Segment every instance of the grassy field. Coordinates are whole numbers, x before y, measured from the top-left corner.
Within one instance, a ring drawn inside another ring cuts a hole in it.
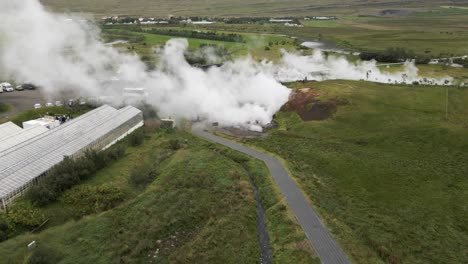
[[[468,127],[468,89],[449,88],[449,116],[445,120],[445,102],[446,88],[440,87],[395,86],[362,82],[342,81],[328,81],[320,83],[290,84],[293,88],[310,87],[318,91],[321,102],[336,98],[346,99],[350,103],[339,107],[333,118],[323,121],[302,122],[296,113],[282,112],[276,117],[281,127],[271,132],[270,136],[263,139],[249,140],[244,142],[262,148],[285,159],[292,173],[308,195],[329,228],[340,244],[356,263],[464,263],[468,261],[468,253],[465,246],[468,242],[468,209],[465,202],[468,198],[468,181],[466,177],[468,170],[468,140],[466,136]]]
[[[114,0],[102,0],[98,1],[88,0],[79,1],[63,0],[43,0],[44,4],[56,10],[93,13],[97,15],[143,15],[165,17],[169,15],[196,16],[227,16],[231,17],[254,16],[271,16],[304,15],[354,14],[374,14],[383,9],[401,8],[416,9],[436,7],[442,4],[448,5],[446,0],[437,0],[425,1],[422,8],[420,1],[407,1],[399,0],[390,2],[386,0],[377,0],[370,2],[364,2],[348,0],[343,1],[333,0],[328,1],[324,0],[309,1],[303,0],[292,0],[288,1],[272,0],[268,1],[252,0],[228,1],[230,0],[178,0],[172,1],[154,0],[150,1],[146,0],[122,1]]]
[[[4,113],[9,111],[11,106],[4,103],[0,103],[0,113]]]
[[[244,37],[246,43],[242,43],[191,38],[187,38],[190,50],[198,50],[202,44],[211,44],[225,47],[231,57],[235,58],[250,55],[255,59],[260,60],[264,59],[275,60],[280,58],[282,49],[289,50],[295,50],[294,40],[287,37],[268,34],[260,34],[243,32],[239,34]],[[162,46],[169,40],[177,37],[147,33],[143,33],[132,31],[132,28],[124,28],[117,29],[107,28],[103,30],[103,35],[105,39],[126,39],[125,34],[120,34],[117,32],[124,32],[131,35],[129,36],[142,35],[144,39],[135,43],[127,43],[115,45],[117,47],[137,52],[141,56],[152,57],[154,47]],[[186,28],[184,27],[164,27],[164,29],[181,30],[199,30],[199,28],[193,27]],[[221,31],[217,33],[232,33],[229,31]],[[148,29],[152,27],[144,27],[144,29]]]
[[[285,34],[307,40],[325,40],[347,49],[362,51],[382,51],[389,48],[401,47],[414,52],[419,55],[434,57],[442,57],[454,55],[464,55],[468,54],[468,10],[462,9],[453,10],[453,9],[436,8],[431,11],[422,11],[394,17],[368,16],[339,16],[339,20],[327,21],[302,21],[306,27],[301,28],[284,26],[279,24],[228,24],[220,23],[202,26],[192,26],[197,29],[264,34]]]
[[[154,262],[159,263],[256,263],[259,259],[259,251],[256,233],[256,220],[255,203],[250,182],[241,165],[245,166],[255,178],[267,215],[267,221],[271,242],[273,263],[318,263],[318,260],[299,227],[281,199],[264,165],[239,154],[219,147],[183,132],[148,134],[143,145],[127,149],[125,157],[100,171],[89,180],[65,192],[61,197],[66,197],[78,190],[112,185],[125,194],[120,205],[108,211],[83,215],[83,210],[89,206],[80,202],[71,205],[63,198],[39,211],[51,220],[42,232],[35,234],[24,234],[0,243],[0,263],[24,263],[31,253],[26,250],[26,244],[35,239],[40,248],[46,248],[62,263]],[[144,189],[132,187],[129,182],[133,169],[141,170],[147,166],[156,166],[158,173],[154,181]],[[175,151],[172,142],[178,140],[181,148]]]

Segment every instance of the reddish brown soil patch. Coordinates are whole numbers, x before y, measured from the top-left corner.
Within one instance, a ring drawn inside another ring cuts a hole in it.
[[[303,111],[298,112],[301,117],[302,121],[325,120],[333,116],[337,111],[339,105],[344,105],[348,104],[348,101],[344,99],[331,99],[331,100],[324,102],[317,101],[311,105],[310,110],[305,107],[301,110]]]
[[[322,102],[318,100],[319,92],[309,88],[305,88],[291,94],[288,102],[283,106],[283,110],[289,111],[293,111],[298,113],[303,121],[325,120],[333,116],[337,111],[338,106],[348,104],[348,101],[345,99],[332,99],[326,102]]]
[[[304,108],[306,106],[313,102],[317,101],[317,99],[316,99],[319,95],[316,91],[310,88],[304,88],[292,93],[291,94],[287,103],[283,106],[283,110],[301,112]]]

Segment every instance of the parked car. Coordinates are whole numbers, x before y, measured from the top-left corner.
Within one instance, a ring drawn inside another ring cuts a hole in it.
[[[37,104],[34,104],[34,108],[37,109],[41,108],[43,106],[39,103],[35,103]]]
[[[50,102],[48,102],[44,105],[47,107],[51,107],[55,105],[54,104]]]
[[[18,91],[23,91],[24,89],[23,85],[17,85],[15,89]]]
[[[72,106],[76,104],[76,101],[73,99],[69,99],[67,104],[69,105],[67,106]]]
[[[63,103],[60,101],[56,101],[55,104],[55,106],[63,106]]]
[[[32,84],[27,83],[25,84],[20,85],[23,90],[35,90],[37,87],[36,86]],[[17,88],[18,90],[18,85]]]
[[[79,101],[79,105],[86,105],[86,100],[84,99],[80,99]]]
[[[3,89],[3,91],[9,92],[13,92],[14,90],[11,84],[6,82],[2,83],[0,83],[0,85]]]

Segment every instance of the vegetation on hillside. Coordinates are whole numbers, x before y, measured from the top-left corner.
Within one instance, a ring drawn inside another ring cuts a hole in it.
[[[292,173],[305,191],[331,231],[345,251],[358,263],[440,263],[444,262],[463,263],[468,259],[464,246],[468,240],[467,208],[464,201],[468,200],[468,182],[466,178],[468,170],[467,111],[468,89],[449,87],[448,119],[445,119],[446,87],[424,87],[388,85],[349,81],[328,81],[319,83],[295,83],[290,85],[295,88],[311,87],[320,95],[319,100],[323,102],[336,98],[348,100],[348,104],[338,107],[337,113],[327,120],[321,121],[302,122],[295,112],[281,112],[276,116],[280,126],[267,137],[246,142],[276,154],[285,159]]]
[[[126,139],[128,146],[125,156],[98,170],[91,176],[59,194],[56,200],[43,207],[36,207],[26,199],[20,199],[12,206],[23,205],[36,213],[40,222],[50,219],[38,233],[18,235],[0,243],[1,263],[19,263],[27,259],[32,263],[37,260],[46,259],[63,263],[106,263],[116,261],[134,262],[151,261],[179,263],[217,263],[221,261],[229,263],[254,263],[258,261],[259,253],[256,231],[255,201],[252,192],[252,188],[241,164],[245,165],[255,177],[266,209],[274,263],[309,263],[318,261],[293,217],[289,214],[263,164],[227,150],[222,150],[217,146],[183,132],[162,131],[157,133],[152,130],[144,129],[144,144],[132,144],[136,139]],[[39,247],[28,253],[25,245],[35,239]]]

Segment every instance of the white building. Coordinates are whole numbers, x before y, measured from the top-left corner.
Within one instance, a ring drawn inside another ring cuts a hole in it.
[[[33,120],[31,120],[23,122],[22,125],[24,129],[37,126],[39,125],[47,128],[48,129],[52,129],[57,127],[60,126],[60,121],[56,120],[54,117],[50,116],[46,116]]]
[[[291,19],[273,19],[273,18],[268,21],[271,23],[289,23],[294,21]]]

